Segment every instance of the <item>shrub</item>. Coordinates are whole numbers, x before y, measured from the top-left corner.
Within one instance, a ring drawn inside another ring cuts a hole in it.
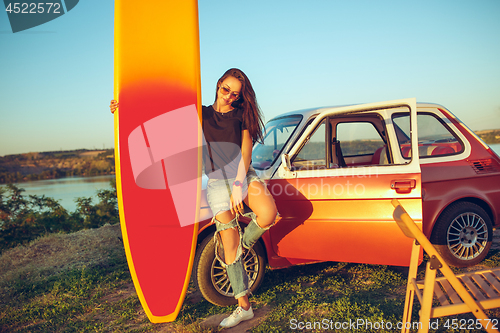
[[[111,181],[112,190],[101,190],[97,192],[99,202],[94,205],[91,198],[76,198],[78,208],[75,212],[69,213],[54,199],[46,196],[31,195],[27,197],[23,195],[24,189],[9,183],[5,188],[0,188],[0,251],[10,248],[19,244],[24,244],[45,234],[60,232],[67,233],[77,231],[82,229],[97,228],[107,223],[114,224],[119,222],[116,193],[116,181]]]

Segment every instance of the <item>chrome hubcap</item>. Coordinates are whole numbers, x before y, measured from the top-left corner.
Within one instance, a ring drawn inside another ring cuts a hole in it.
[[[456,217],[449,226],[447,234],[447,241],[448,247],[453,255],[459,259],[464,260],[474,259],[483,252],[487,244],[488,238],[488,230],[485,221],[478,215],[470,212],[466,212]]]
[[[212,282],[216,290],[221,294],[228,297],[233,297],[234,295],[233,291],[230,284],[226,270],[220,263],[216,258],[215,258],[212,264]],[[258,275],[259,271],[258,258],[256,253],[253,248],[249,251],[244,249],[243,258],[244,262],[244,266],[246,270],[248,277],[248,288],[251,288],[255,281]]]

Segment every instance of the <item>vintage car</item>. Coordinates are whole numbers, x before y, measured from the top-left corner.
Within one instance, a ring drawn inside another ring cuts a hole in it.
[[[280,214],[279,220],[244,257],[252,292],[262,283],[266,262],[272,268],[285,268],[293,265],[329,261],[409,266],[412,240],[405,237],[394,221],[391,199],[397,198],[423,230],[449,264],[457,266],[472,266],[483,260],[491,247],[493,227],[500,225],[500,158],[480,139],[447,109],[437,104],[416,103],[414,99],[360,105],[317,108],[286,113],[269,121],[266,126],[266,135],[263,144],[255,144],[251,162],[274,197]],[[193,276],[204,297],[214,304],[227,305],[236,303],[225,271],[215,258],[210,208],[202,198],[201,220]],[[241,218],[242,227],[249,222]]]

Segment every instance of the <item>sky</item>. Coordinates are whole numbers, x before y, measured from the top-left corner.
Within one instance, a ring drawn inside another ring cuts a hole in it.
[[[213,103],[216,80],[229,68],[236,67],[244,71],[250,79],[266,121],[285,112],[314,107],[365,103],[414,97],[420,102],[430,102],[444,105],[473,130],[500,129],[500,0],[450,0],[386,1],[382,0],[238,1],[200,0],[199,5],[202,99],[204,106]],[[6,11],[0,11],[0,156],[23,153],[79,149],[114,148],[113,119],[108,105],[113,96],[113,40],[114,0],[81,0],[72,10],[52,21],[21,32],[12,33]]]

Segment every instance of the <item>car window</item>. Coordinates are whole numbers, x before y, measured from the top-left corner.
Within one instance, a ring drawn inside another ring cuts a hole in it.
[[[428,113],[419,113],[417,117],[418,131],[418,137],[419,157],[424,158],[429,158],[457,154],[463,151],[463,145],[454,133],[442,122],[432,114]],[[398,114],[393,116],[393,122],[395,125],[399,143],[401,155],[406,159],[411,159],[411,154],[410,144],[408,141],[410,131],[409,126],[409,115]]]
[[[383,120],[377,117],[372,116],[369,121],[366,119],[355,120],[351,119],[345,120],[341,119],[333,121],[337,123],[335,131],[335,139],[333,143],[333,157],[336,160],[339,167],[354,167],[359,166],[382,165],[390,164],[390,156],[388,153],[388,148],[384,140],[379,131],[385,132]]]
[[[327,168],[357,167],[362,166],[384,165],[391,164],[391,160],[388,148],[386,143],[380,132],[385,132],[385,127],[383,119],[373,115],[367,117],[354,115],[344,117],[328,117],[323,120],[299,151],[297,155],[292,159],[292,167],[296,170],[309,170]]]
[[[372,123],[368,122],[347,122],[337,124],[337,139],[340,143],[342,153],[344,157],[352,157],[364,155],[373,155],[378,149],[383,148],[385,144],[380,135]]]
[[[262,143],[255,144],[252,153],[252,164],[254,168],[262,170],[269,168],[276,160],[282,150],[296,129],[302,118],[299,114],[298,116],[289,116],[271,120],[266,124],[265,131],[265,137]]]
[[[326,152],[325,143],[326,139],[325,132],[325,120],[323,120],[301,149],[299,153],[295,156],[292,162],[292,167],[296,170],[309,170],[325,168],[326,166]]]

